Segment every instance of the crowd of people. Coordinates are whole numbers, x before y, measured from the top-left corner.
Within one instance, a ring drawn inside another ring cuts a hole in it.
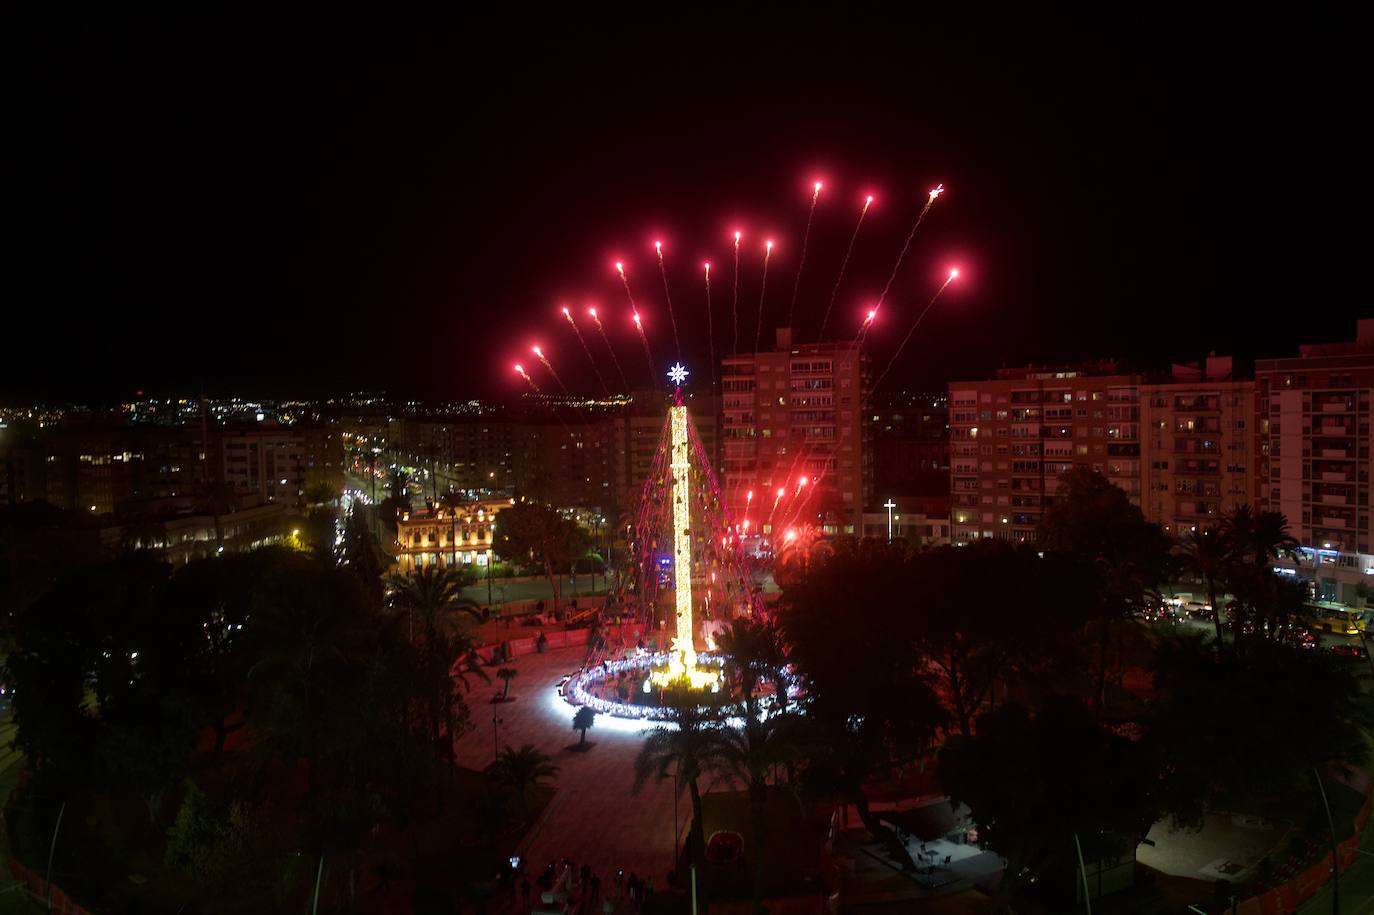
[[[641,878],[635,873],[618,870],[603,883],[602,877],[588,864],[577,865],[567,857],[558,862],[549,862],[535,877],[521,865],[513,873],[513,889],[518,888],[518,895],[514,898],[512,911],[521,915],[536,915],[547,912],[566,913],[570,915],[640,915],[653,892],[652,878]]]

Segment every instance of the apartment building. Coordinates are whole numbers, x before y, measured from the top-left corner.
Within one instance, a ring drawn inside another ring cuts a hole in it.
[[[1374,319],[1359,320],[1355,341],[1300,346],[1297,357],[1257,360],[1255,372],[1259,407],[1259,490],[1261,507],[1282,512],[1303,548],[1301,559],[1281,565],[1294,574],[1314,577],[1320,597],[1356,604],[1356,587],[1365,581],[1374,587],[1374,562],[1370,494],[1370,402],[1374,387]]]
[[[1258,504],[1258,436],[1255,381],[1234,379],[1232,358],[1212,356],[1200,365],[1175,365],[1168,379],[1140,386],[1142,440],[1141,444],[1142,510],[1146,518],[1177,534],[1216,524],[1225,513],[1242,504]]]
[[[864,508],[873,501],[872,455],[863,418],[871,375],[869,359],[855,343],[793,343],[790,328],[778,328],[774,350],[725,356],[722,368],[722,477],[728,503],[735,518],[749,518],[765,537],[779,520],[816,524],[829,534],[860,534]]]
[[[1059,475],[1075,467],[1089,467],[1105,474],[1138,504],[1141,496],[1140,375],[1119,372],[1115,364],[1109,362],[1049,368],[1033,367],[1000,370],[992,381],[950,382],[951,534],[955,543],[990,537],[1021,541],[1032,540],[1045,511],[1054,501]]]
[[[303,505],[307,470],[306,449],[303,435],[292,427],[263,422],[228,426],[220,429],[217,436],[220,448],[221,468],[220,479],[234,490],[243,505],[279,502],[290,506]]]

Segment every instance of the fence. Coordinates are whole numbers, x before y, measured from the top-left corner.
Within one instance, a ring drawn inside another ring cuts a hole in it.
[[[1318,861],[1282,885],[1240,902],[1236,909],[1237,915],[1288,915],[1296,910],[1299,905],[1316,895],[1330,879],[1332,870],[1332,854],[1328,852]],[[1357,770],[1346,782],[1364,794],[1365,799],[1355,818],[1353,835],[1337,846],[1341,872],[1345,873],[1358,857],[1357,849],[1374,804],[1374,783],[1368,773]]]
[[[9,862],[11,872],[31,898],[43,905],[48,898],[48,894],[51,893],[51,912],[55,915],[91,915],[88,911],[71,901],[63,891],[55,883],[50,887],[42,877],[34,873],[12,856]]]

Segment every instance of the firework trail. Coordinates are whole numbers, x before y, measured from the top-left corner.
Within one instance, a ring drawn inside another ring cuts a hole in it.
[[[770,522],[780,502],[784,497],[786,493],[785,487],[779,487],[776,492],[775,500],[769,512],[768,519]]]
[[[624,390],[627,392],[631,389],[625,375],[598,315],[596,307],[589,307],[588,312],[607,348]]]
[[[665,294],[665,298],[670,317],[670,321],[673,333],[676,354],[679,362],[681,361],[681,354],[677,328],[669,288],[661,247],[661,242],[656,241],[655,246],[660,272],[662,278]]]
[[[545,355],[544,355],[540,346],[536,345],[530,349],[553,378],[565,395],[571,397],[570,392],[557,373]]]
[[[833,289],[818,336],[818,341],[823,339],[829,316],[832,310],[858,235],[867,212],[874,198],[870,194],[866,199],[859,218],[852,234]]]
[[[641,319],[622,262],[616,262],[615,267],[622,281],[632,312],[632,318],[644,348],[649,367],[651,383],[652,384],[656,375],[655,361],[646,335],[643,329]]]
[[[861,327],[854,340],[854,345],[861,346],[865,339],[868,332],[875,320],[878,312],[878,307],[876,306],[867,312]]]
[[[919,227],[936,200],[944,191],[943,184],[939,184],[936,188],[930,190],[927,202],[919,214],[911,229],[885,286],[878,300],[878,306],[880,307],[889,291]]]
[[[804,233],[798,266],[794,280],[794,285],[789,310],[787,327],[792,326],[794,312],[799,290],[799,284],[806,257],[808,242],[819,194],[823,186],[821,182],[814,183],[813,196]]]
[[[935,303],[950,283],[960,275],[958,269],[953,269],[926,306],[919,314],[917,318],[882,373],[869,391],[870,396],[879,386],[893,367],[897,359],[911,338],[925,315]]]
[[[732,303],[733,333],[731,354],[738,354],[738,290],[739,268],[739,249],[741,237],[741,233],[737,230],[734,234],[734,261],[733,284]]]
[[[597,364],[581,332],[567,307],[562,307],[562,312],[576,336],[594,371],[603,394],[609,396],[609,390],[600,372]]]
[[[710,362],[710,383],[712,395],[714,394],[716,385],[714,372],[715,368],[713,320],[712,314],[710,276],[710,262],[705,262],[704,268],[706,303],[706,309],[708,321],[708,346]]]
[[[519,364],[514,364],[514,371],[521,376],[524,380],[533,390],[536,394],[542,396],[542,391],[528,374],[524,368]]]
[[[764,261],[761,288],[756,327],[756,338],[753,352],[758,352],[761,339],[761,331],[766,293],[766,286],[769,262],[774,244],[770,239],[766,244],[766,251]]]
[[[646,335],[643,329],[640,315],[634,311],[632,317],[643,346],[650,373],[651,385],[656,375],[656,362]]]

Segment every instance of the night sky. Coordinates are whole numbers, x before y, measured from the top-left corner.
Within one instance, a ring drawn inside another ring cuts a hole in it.
[[[813,180],[824,181],[797,305],[802,336],[814,335],[865,193],[876,194],[842,287],[831,326],[848,337],[882,284],[929,187],[948,188],[921,228],[871,338],[880,367],[952,265],[964,272],[930,313],[887,384],[934,387],[1010,365],[1103,356],[1154,368],[1216,350],[1245,358],[1290,354],[1298,342],[1349,338],[1356,317],[1374,315],[1366,259],[1371,184],[1361,129],[1369,110],[1359,28],[1339,20],[1047,19],[896,17],[886,13],[800,14],[776,5],[765,22],[701,6],[666,8],[662,19],[549,18],[532,5],[505,20],[431,12],[412,20],[239,18],[199,9],[171,18],[57,11],[5,26],[5,249],[0,398],[115,400],[135,391],[304,395],[372,389],[445,400],[517,392],[511,363],[540,341],[572,387],[591,393],[595,382],[557,306],[598,302],[627,374],[640,381],[649,374],[611,263],[625,260],[660,364],[674,349],[651,242],[663,239],[686,363],[707,373],[701,261],[711,259],[718,347],[730,341],[730,231],[743,229],[739,336],[752,344],[764,238],[774,238],[764,335],[786,317]]]

